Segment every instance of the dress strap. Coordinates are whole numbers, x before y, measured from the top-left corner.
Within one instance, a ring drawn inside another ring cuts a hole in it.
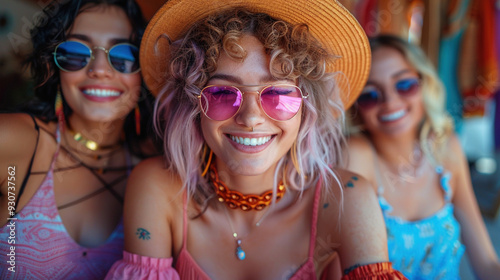
[[[186,242],[187,236],[187,226],[188,220],[187,213],[188,195],[187,189],[183,194],[183,233],[182,250],[186,250],[186,246],[187,240]]]
[[[16,208],[19,203],[20,198],[25,189],[26,186],[28,181],[31,174],[31,171],[36,153],[40,135],[40,129],[36,121],[35,117],[31,114],[28,115],[32,118],[32,119],[34,123],[34,127],[37,133],[36,143],[35,146],[34,151],[30,160],[30,162],[27,171],[20,188],[16,201]]]
[[[451,173],[445,170],[443,166],[439,165],[435,168],[437,174],[439,175],[440,185],[443,189],[444,193],[445,202],[450,202],[452,197],[452,190],[449,182],[451,178]]]
[[[383,213],[390,213],[393,209],[391,205],[387,202],[383,196],[384,192],[384,187],[383,180],[382,180],[380,168],[379,169],[380,164],[377,153],[374,146],[373,147],[373,143],[370,142],[370,147],[372,151],[373,155],[373,164],[374,168],[375,182],[377,186],[377,195],[379,204]]]
[[[315,188],[315,192],[312,217],[311,232],[309,250],[309,259],[312,259],[314,256],[315,244],[316,242],[317,226],[319,207],[320,200],[321,194],[321,189],[322,181],[321,176],[317,183]]]
[[[372,143],[370,143],[370,145],[373,155],[373,164],[374,168],[375,182],[377,185],[377,196],[380,197],[381,197],[384,191],[384,187],[382,178],[381,177],[381,172],[379,166],[380,163],[379,162],[377,153]]]

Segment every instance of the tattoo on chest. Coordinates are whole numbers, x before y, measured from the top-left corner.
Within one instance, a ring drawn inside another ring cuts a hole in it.
[[[137,228],[136,235],[137,235],[139,239],[148,240],[151,238],[150,234],[146,229],[142,228]]]

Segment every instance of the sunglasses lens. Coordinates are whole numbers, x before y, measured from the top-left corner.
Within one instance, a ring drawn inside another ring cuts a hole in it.
[[[261,93],[261,105],[265,113],[271,118],[275,120],[283,121],[288,120],[292,118],[296,115],[300,108],[302,103],[302,97],[300,89],[295,86],[291,86],[282,85],[278,86],[271,86],[264,89]]]
[[[114,69],[122,73],[133,73],[139,70],[140,66],[139,63],[139,49],[133,45],[125,44],[120,44],[113,47],[109,50],[109,60]]]
[[[88,64],[91,57],[91,50],[85,45],[81,43],[73,41],[67,41],[58,45],[56,49],[54,54],[54,58],[56,63],[62,70],[69,71],[75,71],[79,70],[83,68]]]
[[[358,98],[356,104],[360,107],[364,109],[368,109],[373,107],[377,105],[379,101],[380,95],[379,91],[373,88],[368,88],[370,89],[365,89]]]
[[[395,86],[398,93],[402,96],[410,96],[416,93],[420,87],[420,83],[419,79],[415,78],[409,78],[411,79],[406,79],[398,81]]]
[[[220,121],[226,120],[232,117],[238,110],[242,102],[242,95],[240,91],[236,88],[229,86],[210,86],[202,89],[200,101],[202,109],[206,116],[213,120]]]

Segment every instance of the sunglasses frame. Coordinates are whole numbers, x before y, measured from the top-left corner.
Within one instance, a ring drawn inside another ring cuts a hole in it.
[[[295,85],[283,84],[275,84],[264,86],[261,90],[257,91],[246,91],[249,92],[257,92],[258,94],[259,105],[260,109],[264,112],[266,116],[275,121],[287,121],[291,119],[296,116],[296,115],[301,109],[303,105],[304,99],[308,99],[309,95],[304,95],[302,91],[299,87]],[[241,108],[244,101],[243,95],[246,93],[238,88],[241,87],[260,87],[264,85],[242,85],[238,86],[220,85],[210,85],[205,87],[199,92],[201,93],[197,96],[201,110],[205,116],[211,120],[218,121],[225,121],[233,117],[238,113]],[[294,115],[288,119],[284,120],[279,120],[271,117],[264,109],[261,103],[261,93],[267,89],[271,87],[278,87],[280,86],[293,87],[297,88],[301,96],[301,102],[300,107]],[[241,95],[242,100],[238,108],[235,113],[226,119],[222,120],[215,120],[209,117],[203,108],[201,99],[204,90],[211,87],[228,87],[236,89]]]
[[[55,48],[53,53],[54,61],[58,68],[66,72],[74,72],[82,70],[90,64],[90,61],[84,66],[80,69],[76,70],[68,70],[62,67],[58,62],[56,57],[57,53],[57,50],[61,44],[68,42],[73,42],[81,44],[88,48],[90,52],[90,60],[95,60],[94,51],[94,50],[99,49],[105,52],[107,59],[108,62],[112,69],[117,72],[121,74],[134,74],[140,71],[141,70],[140,63],[138,69],[132,72],[122,72],[116,69],[111,62],[110,53],[112,49],[118,46],[125,45],[127,45],[137,49],[138,53],[140,49],[136,46],[132,44],[128,43],[119,43],[112,46],[111,48],[107,49],[101,46],[96,46],[92,48],[90,47],[86,44],[78,41],[72,40],[65,40],[67,41],[60,42]]]
[[[383,102],[384,102],[385,99],[384,94],[386,93],[377,86],[375,86],[378,90],[379,94],[377,98],[377,101],[372,105],[359,105],[358,101],[361,96],[362,94],[363,96],[363,92],[359,95],[355,103],[358,108],[365,109],[371,109],[378,105],[379,105]],[[422,84],[422,78],[419,76],[420,77],[402,79],[398,81],[394,84],[394,87],[398,95],[398,96],[402,97],[413,96],[416,92],[412,94],[408,95],[402,94],[397,90],[396,85],[398,83],[405,80],[416,80],[418,88],[420,89]]]

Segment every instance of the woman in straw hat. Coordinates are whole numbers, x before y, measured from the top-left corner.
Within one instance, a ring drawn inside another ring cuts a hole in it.
[[[123,260],[114,264],[107,279],[297,279],[340,278],[339,258],[347,279],[379,276],[389,280],[404,277],[387,263],[387,248],[382,216],[373,191],[366,181],[354,174],[334,167],[340,162],[341,124],[335,116],[340,116],[344,107],[352,103],[363,85],[369,70],[370,53],[366,37],[354,18],[338,2],[321,0],[271,1],[216,1],[182,0],[167,2],[150,22],[141,45],[141,63],[146,83],[157,94],[156,125],[164,140],[165,157],[144,161],[132,173],[127,190],[125,208],[125,232],[126,246]],[[333,72],[343,75],[350,84],[350,89],[333,83]]]
[[[147,124],[153,108],[152,96],[141,85],[138,45],[146,25],[137,3],[132,0],[82,0],[78,1],[53,1],[47,5],[32,32],[33,51],[29,60],[36,87],[36,100],[29,109],[32,116],[22,113],[0,115],[0,215],[2,223],[0,230],[0,279],[103,279],[113,263],[121,258],[124,244],[122,216],[124,191],[128,175],[132,168],[144,156],[143,149],[148,133]]]
[[[362,132],[349,139],[349,168],[365,176],[376,188],[386,224],[388,236],[389,258],[395,267],[410,279],[459,279],[459,268],[464,249],[461,240],[465,243],[473,267],[479,279],[498,279],[500,272],[500,264],[490,240],[479,210],[472,187],[467,162],[457,138],[453,132],[451,120],[444,111],[445,91],[431,63],[420,49],[399,38],[387,34],[370,39],[372,50],[372,67],[368,81],[351,112],[354,117],[354,123],[363,127]]]

